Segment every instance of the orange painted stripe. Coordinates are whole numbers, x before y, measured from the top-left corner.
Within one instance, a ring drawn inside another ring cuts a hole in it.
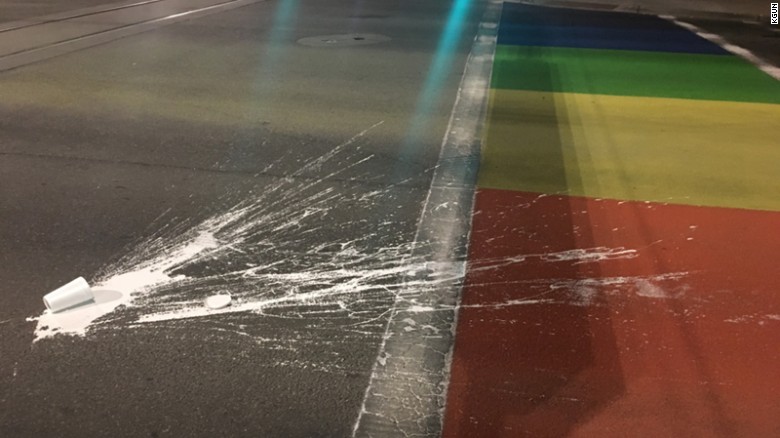
[[[460,309],[444,429],[444,437],[505,436],[713,436],[773,436],[780,428],[780,343],[780,278],[775,274],[780,240],[780,212],[773,212],[567,197],[480,188],[477,194],[467,276]]]

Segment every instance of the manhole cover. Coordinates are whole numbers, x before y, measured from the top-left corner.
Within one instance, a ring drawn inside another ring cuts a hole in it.
[[[336,47],[353,46],[373,44],[389,41],[389,37],[383,35],[375,34],[359,33],[361,34],[348,34],[326,35],[310,37],[306,37],[298,40],[298,43],[306,46],[317,47]]]

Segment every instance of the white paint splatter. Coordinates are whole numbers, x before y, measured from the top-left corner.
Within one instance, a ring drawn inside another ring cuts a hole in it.
[[[618,248],[595,247],[597,248],[576,249],[552,253],[544,254],[540,256],[544,261],[556,262],[567,261],[575,261],[574,265],[585,263],[599,262],[604,260],[625,259],[630,259],[638,256],[637,251],[632,249],[626,249],[622,247]]]
[[[170,256],[160,256],[140,266],[135,270],[118,274],[92,286],[95,297],[95,302],[66,311],[54,313],[47,310],[37,318],[36,339],[44,338],[59,333],[77,335],[84,335],[88,327],[99,318],[115,310],[120,306],[130,306],[133,300],[133,294],[139,294],[153,287],[172,282],[179,279],[170,277],[167,273],[168,270],[181,264],[197,260],[199,255],[205,251],[216,248],[218,244],[211,232],[201,229],[190,241],[186,241],[179,247],[175,248]]]
[[[766,325],[769,321],[780,321],[780,314],[748,314],[726,319],[723,321],[725,322],[742,324],[747,323],[755,323],[762,326]]]
[[[593,304],[598,295],[599,291],[597,288],[587,285],[582,285],[576,287],[573,291],[575,296],[577,299],[577,305],[584,306],[589,306]]]
[[[83,335],[91,330],[124,328],[219,316],[219,330],[248,336],[244,318],[258,315],[341,319],[344,329],[377,337],[392,302],[406,301],[406,313],[453,311],[454,304],[422,305],[415,300],[444,286],[461,284],[467,269],[467,262],[431,262],[425,249],[428,243],[403,240],[398,222],[378,213],[382,223],[364,224],[350,214],[346,223],[337,223],[335,228],[350,226],[369,231],[349,240],[337,236],[311,247],[311,236],[334,230],[325,226],[338,210],[396,209],[393,187],[373,190],[338,191],[329,183],[334,177],[373,158],[361,155],[353,144],[377,124],[359,133],[327,153],[308,162],[287,177],[279,179],[258,194],[192,228],[175,220],[162,224],[159,231],[97,276],[93,289],[99,299],[95,304],[56,314],[45,312],[37,318],[36,341],[56,334]],[[638,257],[636,249],[595,247],[476,261],[468,269],[473,272],[501,269],[534,258],[547,263],[568,263],[575,265]],[[633,284],[642,278],[555,280],[549,290],[568,288],[572,305],[591,305],[607,287],[618,284]],[[463,307],[498,308],[555,302],[543,295]],[[232,306],[213,310],[204,305],[204,299],[216,293],[229,293],[234,299]],[[307,172],[321,173],[337,160],[340,164],[331,172],[314,179]],[[645,287],[640,297],[658,292]],[[396,243],[375,247],[377,240]]]
[[[647,279],[638,279],[635,283],[637,290],[636,294],[643,297],[654,298],[659,298],[663,299],[668,297],[667,293],[661,288]]]
[[[297,171],[266,188],[259,194],[189,230],[174,220],[161,225],[161,230],[103,271],[97,278],[93,290],[102,298],[95,304],[58,314],[44,313],[37,318],[36,341],[56,334],[83,335],[92,330],[137,327],[196,318],[219,316],[223,325],[218,330],[248,335],[241,327],[247,315],[285,315],[345,319],[355,333],[362,334],[360,327],[371,324],[381,328],[390,301],[411,300],[442,285],[460,281],[465,274],[465,262],[432,262],[424,255],[412,256],[413,246],[416,253],[424,254],[425,242],[405,242],[377,248],[373,246],[377,240],[398,240],[398,221],[385,220],[363,227],[374,230],[351,240],[336,239],[311,247],[306,245],[310,236],[321,232],[334,211],[348,209],[395,208],[391,203],[393,188],[351,192],[337,191],[328,182],[333,177],[370,159],[358,155],[350,145],[369,130],[365,130],[326,154],[305,164]],[[203,299],[223,290],[236,299],[232,306],[221,309],[208,309]],[[336,170],[320,178],[313,178],[303,174],[337,158],[344,161]],[[358,220],[349,215],[351,221],[336,226],[360,226]]]
[[[229,266],[236,253],[255,252],[262,248],[283,250],[295,243],[295,239],[278,241],[291,234],[298,239],[318,229],[313,219],[321,220],[343,197],[332,187],[324,187],[322,183],[370,159],[371,155],[362,157],[349,156],[352,160],[320,178],[305,178],[306,174],[354,150],[349,147],[372,129],[383,123],[379,122],[354,136],[325,154],[306,163],[296,171],[267,188],[261,195],[243,202],[226,212],[215,216],[190,230],[184,229],[176,224],[163,226],[163,230],[139,246],[117,263],[105,269],[92,287],[96,294],[96,303],[59,313],[44,312],[31,320],[38,320],[35,336],[37,340],[56,334],[84,335],[89,328],[101,324],[105,316],[120,308],[135,308],[141,315],[160,308],[165,309],[157,318],[145,315],[146,321],[163,320],[175,314],[184,319],[203,313],[202,300],[185,298],[188,293],[226,276],[233,281],[240,278],[268,277],[273,285],[284,284],[291,287],[308,282],[323,281],[323,273],[301,272],[274,277],[264,271],[271,271],[287,257],[282,253],[276,262],[217,275],[207,275],[195,278],[176,272],[208,259],[222,267]],[[296,296],[244,302],[232,307],[230,311],[258,310],[270,305],[286,302],[303,302],[315,298],[316,293],[307,292]],[[356,242],[338,242],[340,262],[353,264],[371,256],[355,249]],[[328,266],[334,274],[324,280],[359,277],[355,269],[344,271]],[[374,202],[387,191],[377,191],[359,198],[365,202]],[[164,292],[168,292],[168,303],[155,303],[154,298]],[[374,271],[369,277],[378,275]],[[314,248],[315,252],[324,248]]]
[[[471,262],[470,271],[475,272],[485,270],[491,270],[501,267],[523,262],[531,258],[538,258],[546,262],[554,263],[563,262],[574,262],[573,265],[577,265],[587,263],[594,263],[608,260],[627,259],[638,257],[638,251],[634,249],[598,247],[586,248],[567,250],[556,252],[521,254],[509,257],[481,259]]]
[[[586,306],[596,304],[600,295],[616,295],[623,296],[631,293],[644,298],[658,298],[663,299],[678,298],[679,294],[669,294],[659,285],[669,281],[675,285],[677,290],[684,290],[685,286],[678,286],[679,281],[688,276],[689,272],[675,272],[663,274],[644,276],[625,276],[577,279],[563,279],[551,281],[548,286],[550,291],[565,291],[571,299],[568,303],[574,305]]]

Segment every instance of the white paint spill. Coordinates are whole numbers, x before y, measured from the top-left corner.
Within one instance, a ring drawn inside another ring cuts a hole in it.
[[[330,214],[348,205],[361,210],[387,205],[393,188],[351,194],[337,191],[327,183],[336,176],[369,160],[372,156],[360,156],[352,145],[380,122],[359,133],[327,153],[308,162],[287,177],[268,187],[256,197],[243,202],[226,212],[215,216],[189,231],[173,222],[161,225],[161,231],[102,273],[96,280],[94,289],[114,293],[113,298],[70,312],[59,314],[44,313],[37,318],[36,340],[56,334],[84,335],[88,329],[124,327],[222,314],[261,313],[274,309],[314,305],[322,307],[337,303],[339,310],[350,315],[362,314],[351,308],[365,306],[368,300],[388,294],[398,295],[402,277],[424,276],[421,280],[403,281],[404,286],[416,288],[417,294],[435,284],[463,278],[464,264],[437,264],[410,257],[412,244],[407,243],[370,249],[367,244],[382,238],[380,232],[394,238],[396,222],[384,220],[374,232],[350,241],[337,240],[314,247],[301,247],[311,233],[319,233]],[[234,305],[219,310],[203,306],[205,297],[223,289],[236,298]],[[321,171],[322,165],[338,160],[342,164],[320,178],[311,178],[308,173]],[[355,222],[340,224],[356,226]]]
[[[216,248],[218,244],[213,235],[208,231],[199,231],[193,239],[174,249],[172,255],[158,257],[132,271],[120,273],[92,286],[95,297],[94,303],[72,309],[68,311],[53,313],[47,310],[37,318],[36,339],[44,338],[59,333],[77,335],[84,335],[90,324],[121,306],[130,306],[133,300],[133,294],[142,293],[151,287],[175,281],[165,272],[169,269],[185,262],[196,260],[198,255],[206,250]]]
[[[335,223],[335,229],[348,226],[367,231],[357,238],[326,240],[312,248],[310,236],[334,230],[325,226],[340,211],[376,211],[371,217],[387,217],[376,212],[396,211],[394,188],[372,190],[338,191],[329,183],[334,177],[371,159],[352,146],[377,123],[323,155],[303,164],[300,169],[272,184],[254,197],[189,229],[174,217],[160,224],[160,230],[120,260],[104,269],[94,282],[95,304],[56,314],[45,312],[37,317],[36,341],[56,334],[85,335],[89,330],[126,328],[199,318],[219,317],[220,330],[247,335],[243,318],[255,315],[285,315],[298,318],[342,318],[349,329],[360,335],[377,336],[391,303],[405,301],[407,313],[453,311],[453,305],[417,305],[416,299],[444,286],[461,284],[466,272],[466,262],[431,262],[426,250],[427,242],[404,241],[397,221],[383,219],[380,224],[362,223],[359,215],[347,214],[344,223]],[[569,263],[573,265],[636,258],[639,252],[635,249],[595,247],[477,261],[469,269],[474,272],[499,269],[534,258],[547,263]],[[604,288],[612,284],[634,282],[636,278],[619,279],[556,280],[549,288],[571,288],[571,305],[590,305]],[[480,305],[486,309],[553,302],[545,297],[530,297]],[[230,307],[214,308],[204,305],[207,298],[217,293],[233,297]],[[323,164],[341,163],[333,171],[313,179],[308,173],[322,173]],[[376,248],[377,240],[396,243]],[[450,208],[455,204],[447,203],[439,208]]]
[[[659,298],[663,299],[668,297],[667,293],[661,288],[647,279],[638,279],[635,283],[637,290],[636,294],[643,297],[654,298]]]
[[[214,295],[209,297],[205,300],[205,304],[208,308],[213,309],[220,309],[225,308],[231,305],[232,301],[232,296],[224,294]]]

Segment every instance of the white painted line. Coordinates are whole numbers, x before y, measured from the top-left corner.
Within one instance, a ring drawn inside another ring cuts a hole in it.
[[[757,56],[750,51],[741,47],[730,43],[719,35],[707,32],[692,24],[678,20],[676,17],[669,15],[659,15],[659,18],[665,19],[672,22],[677,25],[686,29],[734,54],[743,58],[774,78],[780,81],[780,68]]]

